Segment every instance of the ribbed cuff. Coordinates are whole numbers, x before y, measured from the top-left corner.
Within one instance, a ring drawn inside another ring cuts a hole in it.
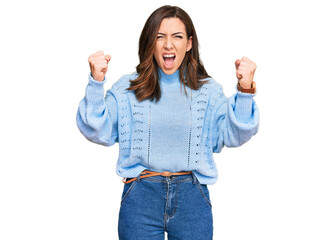
[[[91,71],[89,74],[89,83],[100,85],[104,85],[104,83],[106,82],[106,78],[105,75],[103,81],[99,81],[94,79],[92,76]]]
[[[246,123],[250,120],[252,112],[253,98],[256,94],[255,92],[254,94],[248,93],[243,93],[237,90],[237,92],[235,102],[235,109],[234,111],[236,118],[239,122]]]
[[[90,71],[89,76],[89,82],[86,89],[86,97],[89,102],[93,104],[103,104],[105,95],[104,90],[104,84],[106,81],[106,80],[105,76],[103,81],[98,81],[93,78]]]

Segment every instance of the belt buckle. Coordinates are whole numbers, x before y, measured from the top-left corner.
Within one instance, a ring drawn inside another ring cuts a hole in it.
[[[173,174],[174,173],[167,171],[163,171],[165,172],[161,172],[161,176],[168,177],[172,176]]]

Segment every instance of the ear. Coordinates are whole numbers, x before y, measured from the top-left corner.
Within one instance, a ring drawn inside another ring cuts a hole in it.
[[[187,47],[187,53],[192,47],[192,36],[190,36],[189,40],[188,38]]]

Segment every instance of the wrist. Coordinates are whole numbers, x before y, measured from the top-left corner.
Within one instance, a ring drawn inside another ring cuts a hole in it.
[[[94,78],[93,77],[91,73],[89,75],[89,83],[94,85],[98,85],[96,86],[100,85],[104,85],[106,81],[106,78],[104,77],[103,81],[99,81]]]
[[[247,85],[241,86],[239,82],[238,81],[237,87],[238,91],[245,93],[250,93],[254,94],[256,91],[256,83],[253,81],[250,87],[246,86]]]

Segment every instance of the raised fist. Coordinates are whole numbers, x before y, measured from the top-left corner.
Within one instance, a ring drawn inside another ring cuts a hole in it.
[[[240,61],[238,58],[235,62],[236,68],[236,75],[239,82],[240,86],[246,89],[250,89],[252,85],[253,80],[256,68],[257,67],[255,63],[246,57],[243,57]]]
[[[88,61],[90,66],[91,74],[94,79],[98,81],[103,81],[106,73],[108,69],[108,62],[110,61],[111,57],[110,55],[104,55],[104,53],[103,51],[99,51],[89,56]]]

